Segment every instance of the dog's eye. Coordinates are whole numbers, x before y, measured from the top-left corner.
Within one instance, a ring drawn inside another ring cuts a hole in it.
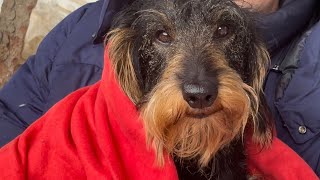
[[[172,42],[172,38],[166,31],[162,30],[161,30],[157,32],[156,35],[156,39],[162,43],[167,44],[171,43]]]
[[[228,35],[229,33],[229,27],[225,25],[220,25],[222,26],[218,26],[218,28],[216,30],[215,34],[216,36],[222,38],[220,37],[224,37]]]

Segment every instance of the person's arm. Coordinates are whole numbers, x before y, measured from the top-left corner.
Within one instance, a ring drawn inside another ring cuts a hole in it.
[[[0,91],[0,147],[2,146],[14,138],[22,132],[33,122],[41,116],[48,108],[48,98],[53,97],[50,91],[52,88],[52,84],[51,80],[53,75],[52,70],[57,54],[62,51],[63,46],[70,38],[73,32],[85,17],[94,10],[99,11],[98,6],[102,3],[101,1],[92,4],[88,4],[73,12],[57,25],[45,38],[40,45],[35,55],[30,57],[20,68]],[[80,84],[70,84],[69,90],[80,88]],[[63,92],[61,96],[65,96],[68,92]],[[99,13],[98,11],[96,19],[99,20]],[[92,37],[88,37],[89,40]]]

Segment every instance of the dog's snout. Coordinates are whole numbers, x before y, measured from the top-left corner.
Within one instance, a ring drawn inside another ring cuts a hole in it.
[[[200,109],[211,106],[215,100],[217,95],[217,91],[215,87],[211,87],[210,85],[204,84],[199,84],[201,83],[195,84],[191,84],[188,83],[184,84],[182,89],[183,95],[184,100],[188,103],[190,107]]]

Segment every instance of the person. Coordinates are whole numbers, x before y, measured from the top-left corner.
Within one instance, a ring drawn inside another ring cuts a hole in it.
[[[317,60],[320,54],[316,52],[320,47],[319,41],[320,29],[317,11],[319,7],[317,0],[306,0],[302,1],[296,0],[270,0],[266,1],[260,0],[238,0],[245,3],[238,2],[240,6],[255,8],[263,13],[257,22],[270,54],[272,61],[265,85],[265,93],[271,110],[275,118],[277,136],[299,154],[312,168],[320,177],[320,126],[317,99],[320,94],[318,79],[319,68]],[[112,17],[130,0],[117,1],[113,0],[101,0],[94,3],[88,4],[69,15],[50,32],[40,45],[36,54],[29,58],[26,62],[0,91],[0,146],[5,144],[17,136],[58,101],[74,90],[92,84],[101,78],[103,63],[103,39],[110,26]]]

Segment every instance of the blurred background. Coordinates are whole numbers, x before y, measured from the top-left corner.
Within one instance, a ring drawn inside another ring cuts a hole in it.
[[[38,46],[41,41],[48,32],[67,15],[84,4],[95,1],[97,0],[0,0],[0,74],[0,89],[12,75],[25,61],[29,56],[35,53]]]

